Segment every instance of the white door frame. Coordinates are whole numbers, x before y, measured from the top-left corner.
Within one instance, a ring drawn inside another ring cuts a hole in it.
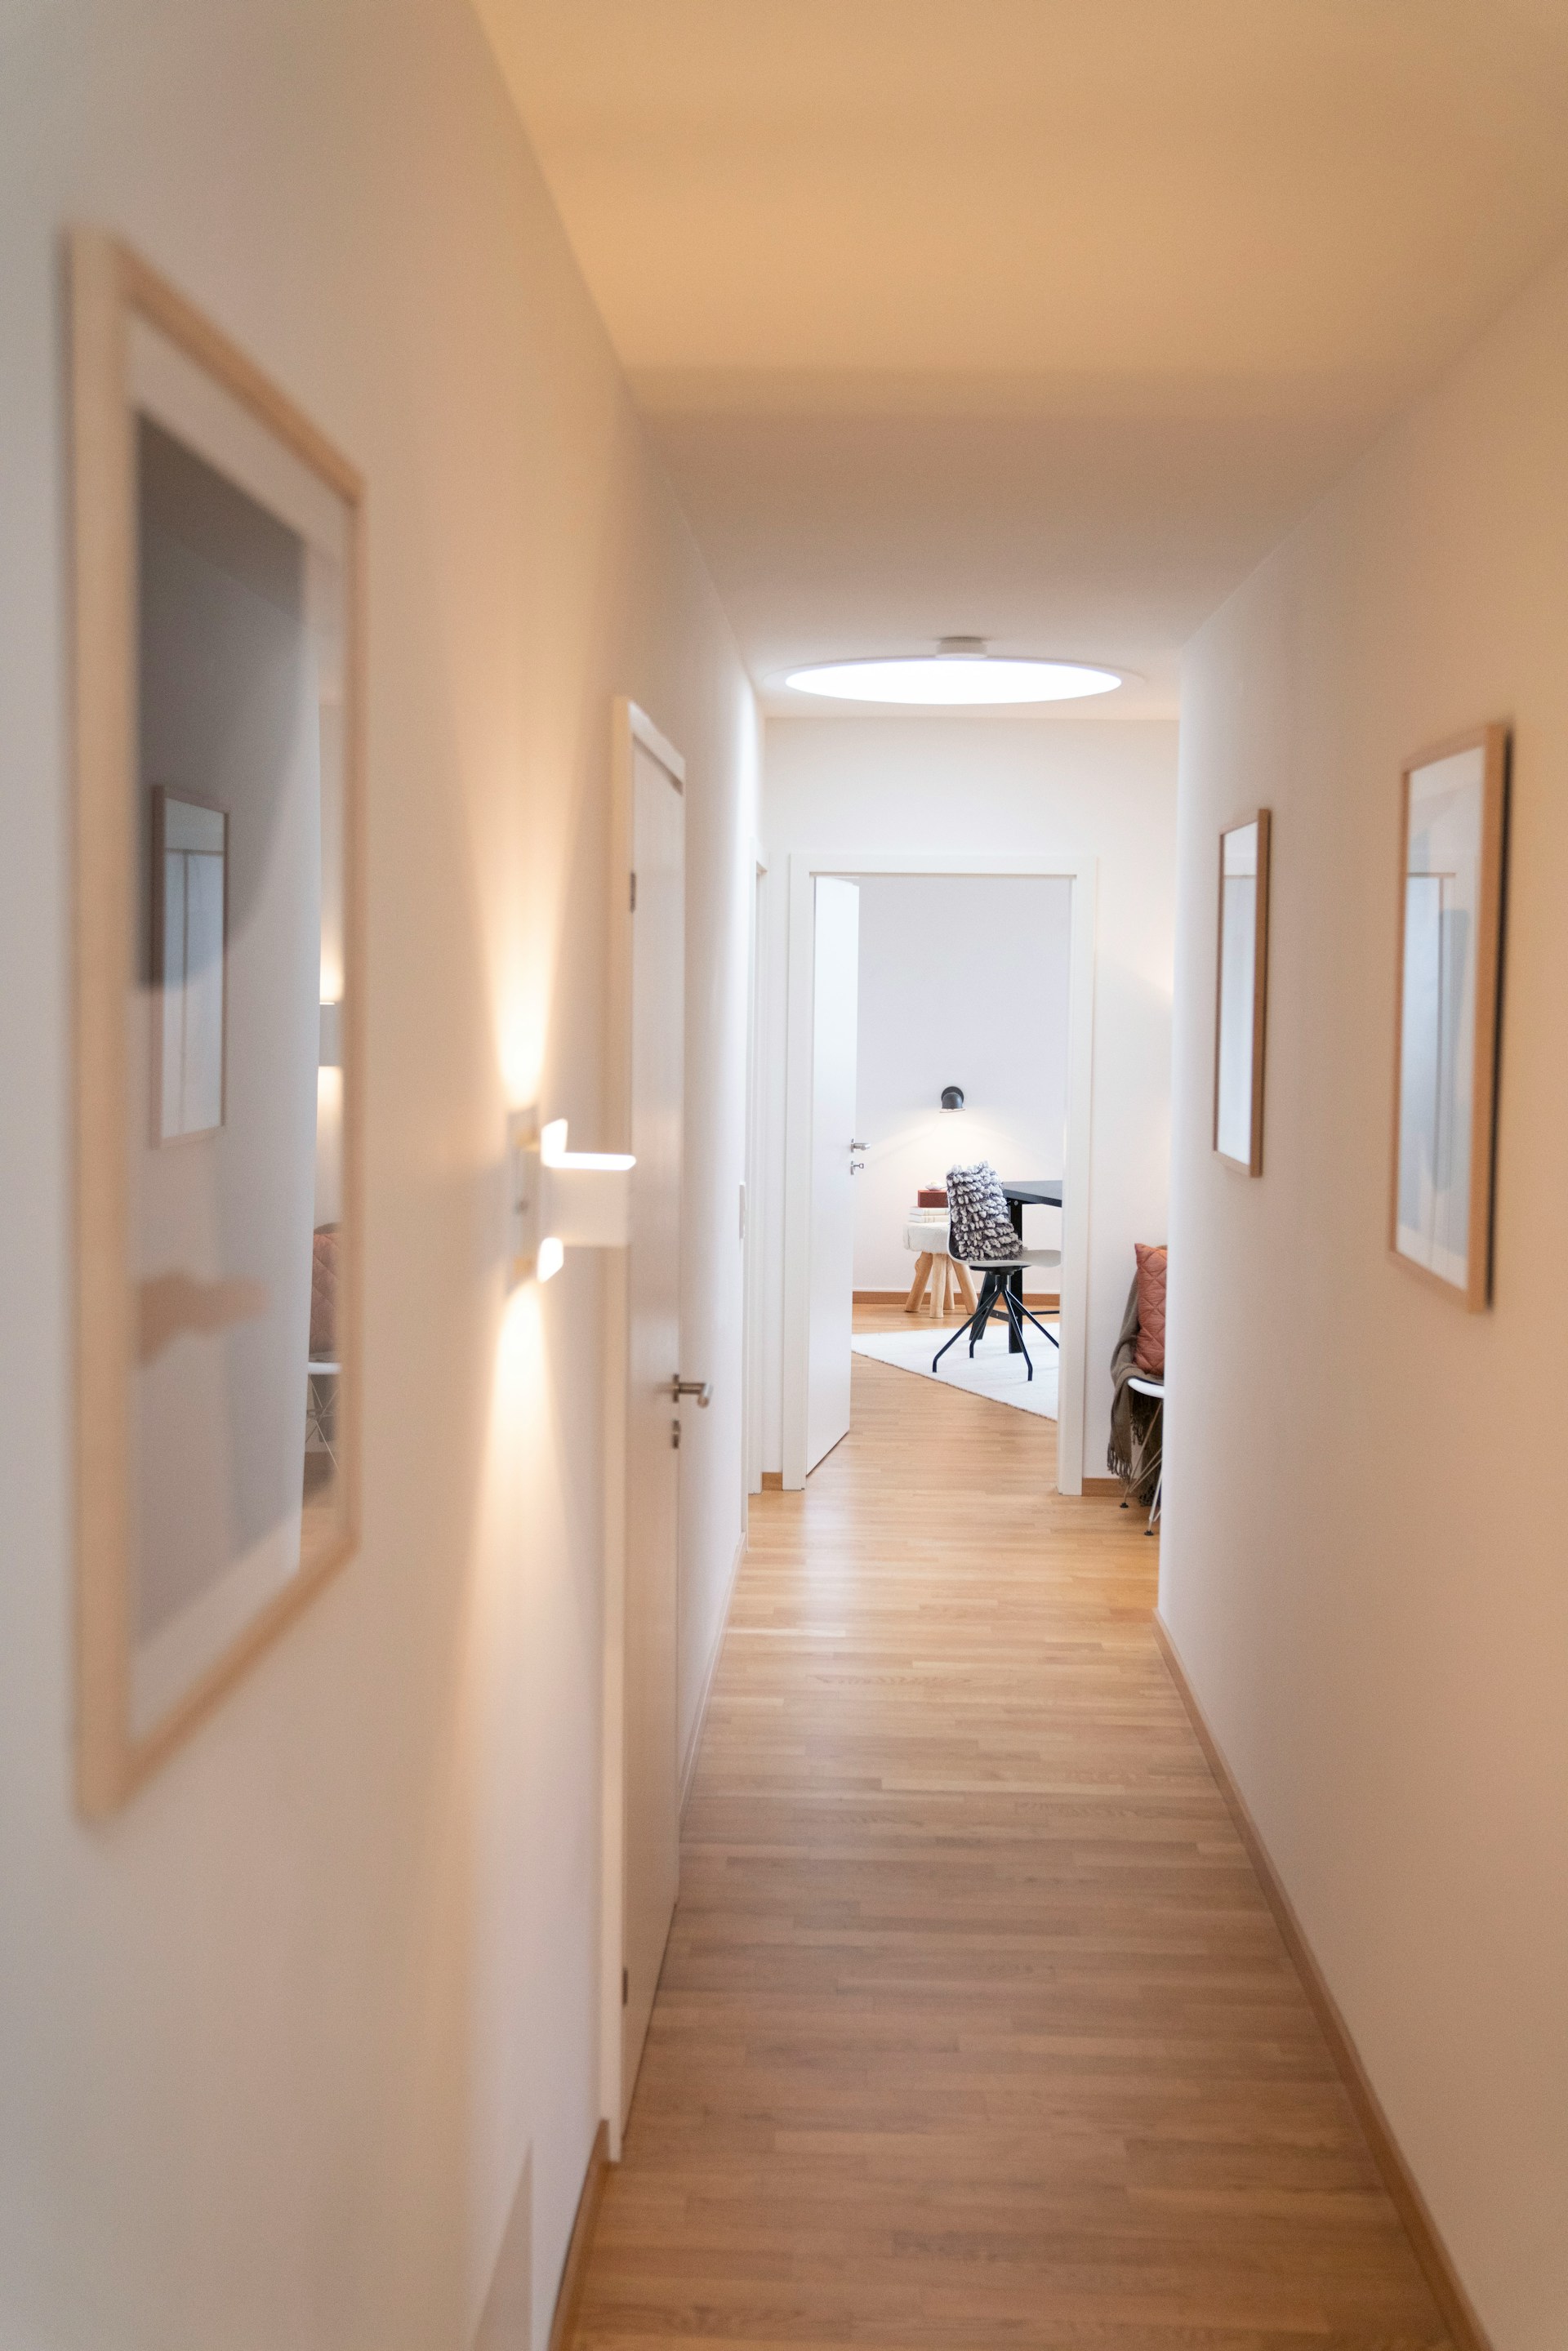
[[[810,1194],[811,1018],[815,946],[814,883],[817,877],[930,876],[1064,879],[1071,883],[1068,1078],[1061,1296],[1057,1490],[1075,1496],[1082,1491],[1085,1405],[1094,978],[1098,860],[1092,857],[971,858],[872,852],[856,856],[840,852],[794,852],[789,857],[787,1005],[782,1422],[782,1485],[799,1490],[806,1481]]]
[[[603,1283],[605,1325],[604,1514],[601,1932],[601,2113],[608,2126],[610,2159],[621,2158],[622,2101],[622,1971],[624,1946],[626,1447],[629,1321],[628,1254],[619,1250],[608,1255]],[[630,1149],[632,1123],[632,922],[630,893],[633,836],[633,754],[638,743],[685,789],[685,763],[637,705],[618,695],[612,708],[611,820],[608,864],[605,1135],[601,1149]]]

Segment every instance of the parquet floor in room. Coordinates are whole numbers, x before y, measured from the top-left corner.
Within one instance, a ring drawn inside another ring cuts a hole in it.
[[[584,2351],[663,2346],[883,2346],[883,2351],[1403,2351],[1448,2341],[1150,1630],[1157,1545],[1114,1502],[1053,1496],[1054,1426],[857,1357],[853,1431],[799,1494],[758,1499],[685,1824],[681,1896],[624,2150],[602,2203],[576,2336]]]

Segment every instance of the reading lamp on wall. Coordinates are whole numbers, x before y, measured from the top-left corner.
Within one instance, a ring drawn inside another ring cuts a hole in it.
[[[962,1088],[956,1085],[948,1085],[942,1090],[940,1103],[941,1110],[948,1112],[962,1111],[965,1106],[965,1095]]]
[[[635,1163],[632,1154],[572,1153],[567,1149],[568,1122],[560,1118],[539,1126],[536,1111],[515,1113],[508,1123],[509,1282],[513,1287],[531,1276],[544,1282],[560,1270],[566,1247],[624,1248],[629,1240],[630,1173]]]

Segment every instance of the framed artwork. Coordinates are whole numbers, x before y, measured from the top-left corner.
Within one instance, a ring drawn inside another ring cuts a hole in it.
[[[1214,1149],[1228,1164],[1255,1177],[1262,1173],[1263,1096],[1271,812],[1263,809],[1247,820],[1221,831],[1219,848]]]
[[[1490,1295],[1494,1128],[1498,1054],[1508,747],[1506,728],[1494,724],[1407,760],[1402,772],[1398,981],[1389,1245],[1396,1259],[1474,1311],[1486,1308]]]
[[[123,246],[84,229],[71,248],[78,824],[76,830],[78,1797],[94,1816],[120,1804],[355,1547],[359,1508],[362,488],[358,474],[220,332]]]

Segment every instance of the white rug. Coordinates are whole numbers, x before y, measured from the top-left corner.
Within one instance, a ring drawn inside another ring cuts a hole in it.
[[[909,1332],[856,1334],[852,1341],[854,1353],[1015,1408],[1054,1420],[1058,1417],[1058,1349],[1030,1325],[1028,1330],[1029,1351],[1034,1364],[1034,1378],[1030,1382],[1024,1355],[1009,1353],[1006,1328],[994,1322],[970,1359],[966,1332],[943,1356],[936,1374],[932,1371],[932,1358],[951,1334],[951,1328],[913,1316]]]

